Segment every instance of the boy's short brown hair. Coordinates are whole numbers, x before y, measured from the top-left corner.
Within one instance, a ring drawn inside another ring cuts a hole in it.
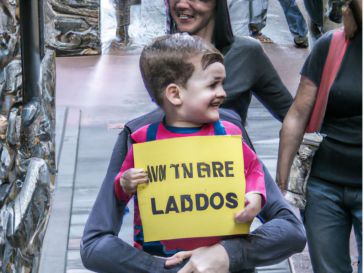
[[[186,33],[177,33],[175,34],[167,35],[157,38],[154,42],[143,49],[140,59],[140,69],[145,86],[153,100],[162,107],[163,99],[163,93],[165,88],[172,83],[185,87],[188,80],[192,75],[195,68],[190,59],[201,54],[201,64],[203,69],[215,62],[223,63],[223,56],[214,46],[206,42],[201,38],[197,36],[192,36]]]

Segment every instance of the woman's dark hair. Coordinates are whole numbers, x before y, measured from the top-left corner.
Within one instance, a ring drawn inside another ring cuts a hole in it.
[[[231,25],[227,2],[226,0],[216,0],[216,10],[215,27],[214,31],[215,47],[221,51],[226,47],[231,45],[233,43],[234,39],[233,33]]]
[[[214,37],[214,44],[216,48],[220,51],[222,51],[233,43],[234,39],[230,19],[227,2],[226,0],[215,0],[216,2],[215,20]],[[172,18],[169,5],[169,1],[165,0],[167,19],[167,29],[169,33],[173,33],[177,32],[175,24]]]

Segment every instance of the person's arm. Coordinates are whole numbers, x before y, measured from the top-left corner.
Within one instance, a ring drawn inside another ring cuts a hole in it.
[[[104,180],[85,227],[80,246],[81,258],[85,267],[93,271],[103,273],[118,273],[122,272],[129,273],[133,273],[138,272],[143,273],[176,272],[176,269],[164,270],[164,260],[150,255],[143,251],[137,249],[117,237],[121,226],[125,204],[118,201],[114,191],[114,179],[119,171],[125,156],[127,150],[128,136],[126,129],[124,129],[119,136],[113,151],[111,159],[106,176]]]
[[[294,157],[302,141],[306,125],[313,109],[321,79],[329,48],[332,37],[332,32],[325,34],[317,41],[310,54],[307,58],[302,69],[300,82],[295,99],[284,121],[280,134],[280,140],[278,156],[276,180],[282,191],[286,190],[289,173]]]
[[[240,269],[251,268],[277,263],[285,259],[295,253],[302,251],[305,245],[306,239],[302,223],[295,215],[291,208],[284,199],[277,186],[263,165],[265,175],[267,203],[260,215],[267,222],[255,230],[252,236],[245,241],[241,239],[226,240],[222,243],[228,253],[230,260],[230,271],[234,272]],[[289,160],[282,161],[282,147],[289,146],[292,153],[292,160],[294,155],[293,146],[296,145],[297,149],[303,135],[304,130],[314,102],[317,90],[316,85],[306,77],[302,77],[298,92],[294,102],[285,118],[281,135],[280,149],[279,157],[278,161],[281,166],[288,166]],[[298,129],[295,144],[286,143],[291,140],[289,140],[286,126],[292,124],[292,116],[296,121],[300,119],[303,124],[295,130],[289,130],[295,133]],[[280,171],[283,167],[279,167],[277,171],[279,177],[285,176],[284,172]]]
[[[277,169],[277,175],[276,180],[281,190],[285,191],[287,188],[288,179],[291,166],[295,155],[300,145],[311,113],[316,99],[316,94],[318,89],[315,83],[306,77],[302,76],[300,82],[295,99],[284,121],[280,134],[279,150],[278,154]]]
[[[188,273],[192,272],[197,273],[206,272],[223,273],[227,272],[226,268],[229,268],[230,273],[246,271],[253,272],[254,268],[258,266],[265,266],[275,264],[280,262],[294,254],[300,252],[304,249],[306,242],[305,232],[301,220],[294,213],[292,209],[284,199],[276,184],[263,164],[265,176],[267,199],[267,203],[259,215],[265,223],[255,230],[251,236],[245,237],[240,237],[225,240],[211,247],[205,247],[190,251],[179,252],[166,262],[167,265],[175,264],[188,258],[191,258],[184,267],[177,273]]]
[[[294,213],[292,209],[284,199],[275,182],[270,175],[267,169],[263,166],[264,172],[267,198],[267,202],[259,216],[265,222],[253,232],[252,236],[241,238],[236,238],[222,241],[221,243],[228,254],[229,260],[229,269],[231,273],[238,272],[242,270],[248,270],[260,266],[265,266],[275,264],[280,262],[294,254],[300,252],[304,249],[306,242],[305,232],[301,221]]]
[[[305,246],[306,242],[305,232],[301,220],[294,213],[291,206],[286,202],[274,181],[265,167],[261,162],[264,174],[266,197],[266,203],[259,216],[265,223],[254,231],[253,236],[243,237],[225,240],[211,247],[201,248],[195,251],[178,253],[165,263],[168,265],[173,265],[185,259],[190,258],[183,270],[177,273],[194,272],[211,272],[222,273],[227,266],[230,273],[253,270],[255,267],[275,264],[280,262],[292,255],[302,251]]]
[[[235,214],[234,218],[237,223],[241,223],[253,221],[253,220],[260,212],[262,208],[266,202],[266,196],[264,176],[263,170],[260,162],[256,154],[243,142],[244,171],[245,175],[245,205],[244,209],[236,213]]]
[[[136,193],[138,185],[148,182],[148,177],[146,172],[142,169],[138,169],[134,168],[134,160],[133,147],[130,148],[119,172],[116,176],[114,180],[114,187],[116,195],[119,201],[122,202],[128,203],[132,195]]]
[[[262,198],[262,208],[266,202],[267,197],[266,196],[265,183],[264,178],[264,174],[262,166],[257,156],[249,146],[243,141],[243,151],[244,165],[244,169],[246,184],[246,193],[250,192],[254,192],[260,194]]]
[[[256,73],[256,78],[253,84],[252,89],[253,93],[258,100],[266,107],[275,118],[282,122],[292,103],[293,99],[291,94],[283,83],[280,77],[268,57],[263,50],[263,49],[260,45],[255,47],[254,53],[251,57],[252,61],[252,68]]]

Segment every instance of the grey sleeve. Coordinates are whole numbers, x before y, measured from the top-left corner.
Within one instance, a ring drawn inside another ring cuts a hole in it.
[[[256,78],[253,84],[252,89],[254,95],[270,112],[274,117],[282,122],[293,100],[292,96],[283,83],[268,57],[265,53],[260,45],[255,47],[251,57],[252,63],[251,61],[252,68],[256,73]]]
[[[246,238],[237,238],[223,241],[222,244],[226,250],[230,259],[230,272],[238,272],[245,269],[250,269],[259,266],[271,265],[282,261],[295,253],[301,252],[304,249],[306,242],[305,232],[301,221],[295,215],[291,208],[284,199],[275,183],[264,166],[266,184],[267,202],[260,214],[265,223],[256,229],[252,235]]]
[[[121,166],[127,150],[128,141],[127,139],[129,134],[124,129],[119,136],[114,148],[107,173],[86,224],[80,246],[81,258],[85,267],[93,271],[103,273],[133,273],[137,272],[144,273],[176,272],[177,268],[170,269],[168,270],[164,268],[164,260],[152,256],[143,251],[137,249],[118,238],[118,234],[121,227],[125,204],[121,204],[117,199],[114,192],[114,179]]]

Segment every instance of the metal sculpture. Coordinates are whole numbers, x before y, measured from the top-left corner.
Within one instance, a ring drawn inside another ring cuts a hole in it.
[[[55,172],[54,139],[54,101],[55,79],[55,53],[47,49],[41,59],[40,48],[34,48],[33,42],[25,41],[28,36],[23,34],[20,41],[19,20],[27,18],[23,12],[32,12],[26,8],[20,9],[20,13],[15,1],[0,0],[0,127],[0,268],[1,272],[10,273],[37,272],[39,263],[41,247],[45,229],[49,216],[49,209]],[[28,44],[27,53],[24,48],[20,56],[20,44]],[[32,0],[23,0],[18,4],[22,5],[37,2]],[[24,81],[24,75],[26,75],[27,88],[23,85]],[[29,91],[28,84],[33,89]],[[29,19],[26,23],[30,23]]]
[[[99,0],[84,0],[80,1],[70,0],[49,0],[44,4],[45,20],[45,39],[47,42],[47,46],[55,50],[58,56],[87,55],[101,54],[101,46],[99,30]]]

